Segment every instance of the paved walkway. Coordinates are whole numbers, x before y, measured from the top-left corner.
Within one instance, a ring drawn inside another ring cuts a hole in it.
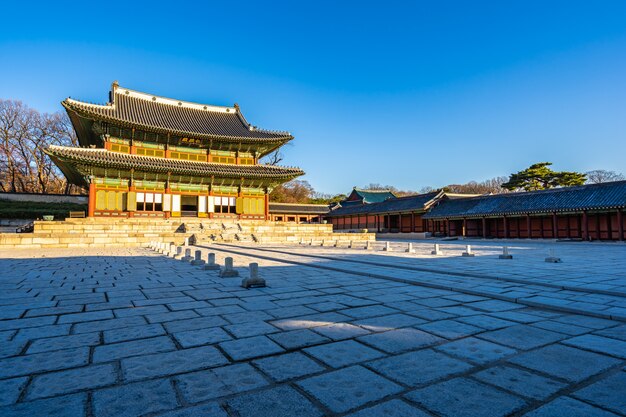
[[[588,250],[587,268],[580,259],[577,271],[564,251],[557,249],[565,263],[545,266],[531,246],[525,261],[515,249],[513,261],[497,261],[487,256],[430,260],[417,255],[366,253],[345,249],[288,248],[289,254],[259,251],[257,247],[238,247],[234,256],[231,247],[219,245],[201,250],[216,252],[218,263],[231,254],[237,266],[259,261],[261,274],[268,282],[269,288],[245,290],[239,287],[241,278],[226,278],[145,249],[0,251],[0,415],[5,416],[345,416],[485,416],[530,415],[603,416],[626,415],[626,323],[591,316],[592,310],[582,315],[537,308],[484,295],[427,286],[429,280],[444,280],[451,289],[459,278],[511,285],[521,290],[536,288],[538,297],[556,288],[537,285],[541,272],[558,276],[558,283],[578,283],[578,272],[600,278],[600,264],[612,263],[607,270],[612,291],[618,289],[626,271],[617,253],[600,255],[592,245],[581,245],[581,254]],[[509,267],[526,283],[440,273],[447,271],[498,276]],[[431,272],[367,264],[355,258],[382,264],[398,260],[408,268],[439,269]],[[577,296],[607,296],[586,287],[583,292],[570,291]],[[303,255],[349,257],[348,262]]]
[[[443,244],[439,246],[444,255],[432,256],[433,244],[413,243],[414,254],[406,254],[407,243],[392,243],[390,252],[383,251],[384,243],[378,242],[372,245],[372,250],[325,247],[301,245],[297,247],[250,247],[247,252],[307,264],[316,262],[318,266],[432,286],[438,288],[459,290],[475,295],[487,296],[528,305],[618,320],[626,322],[626,244],[549,244],[537,242],[509,247],[509,253],[513,254],[513,260],[501,260],[502,246],[478,244],[472,245],[474,257],[460,256],[467,249],[464,244]],[[550,250],[563,259],[564,263],[546,263],[545,258],[550,255]],[[237,252],[236,246],[222,245]],[[340,261],[325,266],[326,261]]]

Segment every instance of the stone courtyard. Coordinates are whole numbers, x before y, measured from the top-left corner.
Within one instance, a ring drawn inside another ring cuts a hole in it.
[[[212,251],[221,265],[227,256],[232,257],[241,277],[228,278],[144,248],[0,250],[0,416],[187,416],[536,416],[626,416],[626,248],[625,244],[508,242],[513,260],[498,260],[503,243],[467,242],[441,242],[442,255],[431,255],[432,243],[412,243],[416,253],[406,253],[407,242],[391,242],[387,252],[379,241],[369,251],[362,247],[274,246],[214,244],[189,248],[202,251],[203,260]],[[259,262],[259,275],[267,281],[267,288],[241,289],[249,262]],[[475,257],[461,257],[467,243],[472,245]],[[562,263],[543,262],[550,255],[562,258]]]

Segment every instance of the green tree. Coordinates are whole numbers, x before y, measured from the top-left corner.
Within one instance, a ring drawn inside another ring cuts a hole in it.
[[[566,187],[570,186],[583,185],[586,180],[586,175],[582,173],[563,171],[554,171],[549,167],[553,164],[549,162],[540,162],[532,165],[528,168],[517,173],[511,174],[508,181],[502,184],[502,187],[511,191],[521,190],[530,191],[548,189],[558,187]]]

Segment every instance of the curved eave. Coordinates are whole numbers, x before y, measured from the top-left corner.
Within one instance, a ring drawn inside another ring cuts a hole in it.
[[[278,136],[274,138],[256,138],[235,136],[213,135],[182,130],[169,129],[150,125],[132,122],[116,117],[103,115],[90,109],[89,105],[77,104],[81,102],[66,99],[61,103],[68,112],[73,112],[79,116],[89,119],[103,121],[130,128],[136,128],[154,133],[165,134],[172,134],[183,137],[188,137],[212,141],[237,142],[248,144],[263,145],[261,144],[276,145],[271,150],[264,153],[265,155],[278,147],[294,139],[293,135]],[[260,130],[259,131],[265,133],[270,131]]]
[[[305,173],[297,168],[260,165],[234,165],[159,158],[139,155],[121,154],[101,149],[82,149],[52,146],[44,150],[53,160],[71,181],[70,177],[75,177],[78,170],[71,165],[81,165],[115,169],[149,172],[170,173],[174,175],[185,175],[205,177],[243,178],[274,181],[293,179]]]

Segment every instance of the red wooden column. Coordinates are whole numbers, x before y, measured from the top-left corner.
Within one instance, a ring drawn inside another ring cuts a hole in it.
[[[506,216],[503,216],[503,236],[505,239],[509,237],[508,228],[508,220]]]
[[[486,239],[486,219],[484,216],[482,219],[482,235],[483,239]]]
[[[588,218],[587,213],[585,210],[582,215],[582,223],[581,227],[582,231],[582,239],[585,240],[589,240],[588,222]]]
[[[269,193],[266,192],[265,197],[265,219],[268,220],[269,220]]]
[[[95,213],[96,199],[96,194],[95,183],[91,182],[89,184],[88,209],[88,217],[93,217]]]
[[[450,236],[450,221],[449,219],[445,219],[445,231],[447,236]]]
[[[166,183],[166,188],[165,186],[164,192],[163,199],[165,199],[165,194],[169,195],[170,201],[170,211],[165,211],[164,214],[164,218],[169,219],[171,216],[171,197],[171,191],[169,183],[169,179]],[[207,208],[208,206],[208,200],[207,202]]]
[[[411,233],[415,232],[415,213],[411,213],[411,229],[410,231]]]
[[[558,237],[558,221],[557,217],[556,212],[553,212],[552,217],[553,232],[553,236],[556,240]]]
[[[526,215],[526,224],[528,239],[531,239],[532,237],[532,231],[531,220],[530,215]]]
[[[619,235],[618,240],[623,241],[624,239],[624,231],[623,216],[622,212],[619,208],[617,212],[618,231]]]

